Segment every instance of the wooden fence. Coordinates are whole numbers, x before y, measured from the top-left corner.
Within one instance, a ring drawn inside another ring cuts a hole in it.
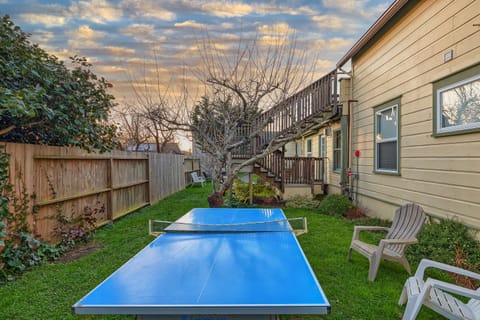
[[[137,209],[158,201],[168,195],[185,188],[184,155],[143,153],[116,151],[102,154],[90,153],[74,148],[5,143],[5,151],[10,154],[10,180],[14,187],[17,197],[23,194],[35,197],[31,200],[31,206],[36,208],[36,213],[30,220],[35,231],[47,240],[52,240],[52,230],[59,224],[55,216],[60,213],[69,218],[82,214],[85,208],[92,207],[102,208],[95,216],[98,227]]]

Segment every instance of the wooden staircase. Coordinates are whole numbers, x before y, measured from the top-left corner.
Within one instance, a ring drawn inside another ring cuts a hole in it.
[[[263,130],[256,139],[252,150],[254,153],[259,151],[273,139],[278,138],[290,133],[297,128],[304,129],[323,122],[331,114],[332,108],[336,107],[338,102],[337,85],[337,72],[334,70],[274,107],[261,114],[256,120],[256,126],[262,126]]]
[[[272,139],[282,138],[296,130],[309,128],[320,124],[332,115],[332,109],[337,107],[338,102],[337,87],[337,71],[334,70],[274,107],[259,115],[253,126],[264,128],[249,144],[236,151],[234,157],[239,158],[249,158],[254,154],[258,154],[262,152]],[[286,184],[311,184],[321,181],[323,176],[323,159],[319,158],[291,157],[285,157],[282,151],[278,150],[257,161],[253,168],[253,172],[276,186],[283,192]],[[239,137],[246,136],[252,129],[248,126],[244,126],[239,129]]]

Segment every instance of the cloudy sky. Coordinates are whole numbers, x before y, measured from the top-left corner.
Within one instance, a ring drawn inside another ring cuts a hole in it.
[[[331,71],[340,58],[392,2],[392,0],[281,0],[260,1],[238,0],[234,1],[204,0],[85,0],[78,1],[14,0],[0,0],[0,15],[9,14],[12,20],[25,31],[33,35],[30,40],[66,62],[71,55],[86,56],[94,66],[94,71],[114,84],[112,92],[120,103],[130,98],[131,82],[142,78],[153,79],[152,74],[159,74],[161,79],[166,82],[174,75],[181,74],[183,70],[195,67],[199,62],[197,41],[206,35],[217,43],[230,42],[241,34],[255,34],[259,37],[267,37],[273,32],[295,32],[298,44],[316,53],[317,75]]]

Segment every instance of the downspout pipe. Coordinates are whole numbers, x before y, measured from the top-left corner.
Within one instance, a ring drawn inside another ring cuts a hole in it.
[[[348,168],[351,168],[352,161],[351,156],[353,147],[352,144],[353,138],[352,140],[352,135],[351,124],[353,120],[352,113],[352,103],[357,103],[358,101],[359,100],[350,99],[347,101],[348,115],[348,147],[347,145],[348,153]],[[353,182],[354,184],[353,176],[347,177],[348,180],[349,178],[349,190],[350,198],[352,195],[354,190],[353,189],[354,187]],[[358,181],[356,181],[357,187],[358,185]],[[353,171],[352,169],[349,170]],[[355,173],[358,174],[358,172]]]
[[[342,189],[342,194],[349,193],[350,184],[349,182],[349,178],[347,175],[347,170],[350,166],[350,162],[351,136],[351,104],[359,101],[355,100],[348,99],[347,102],[347,106],[348,114],[342,114],[341,120],[342,138],[342,171],[340,184]]]

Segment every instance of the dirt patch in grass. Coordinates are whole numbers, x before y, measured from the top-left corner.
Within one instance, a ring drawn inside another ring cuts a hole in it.
[[[356,207],[352,207],[354,208],[350,208],[346,214],[345,213],[344,218],[348,220],[352,220],[366,217],[365,211],[360,208]]]
[[[58,262],[65,263],[76,260],[84,256],[91,254],[95,252],[103,247],[102,243],[98,241],[89,241],[89,242],[81,244],[78,245],[68,251],[62,256],[57,259]]]

